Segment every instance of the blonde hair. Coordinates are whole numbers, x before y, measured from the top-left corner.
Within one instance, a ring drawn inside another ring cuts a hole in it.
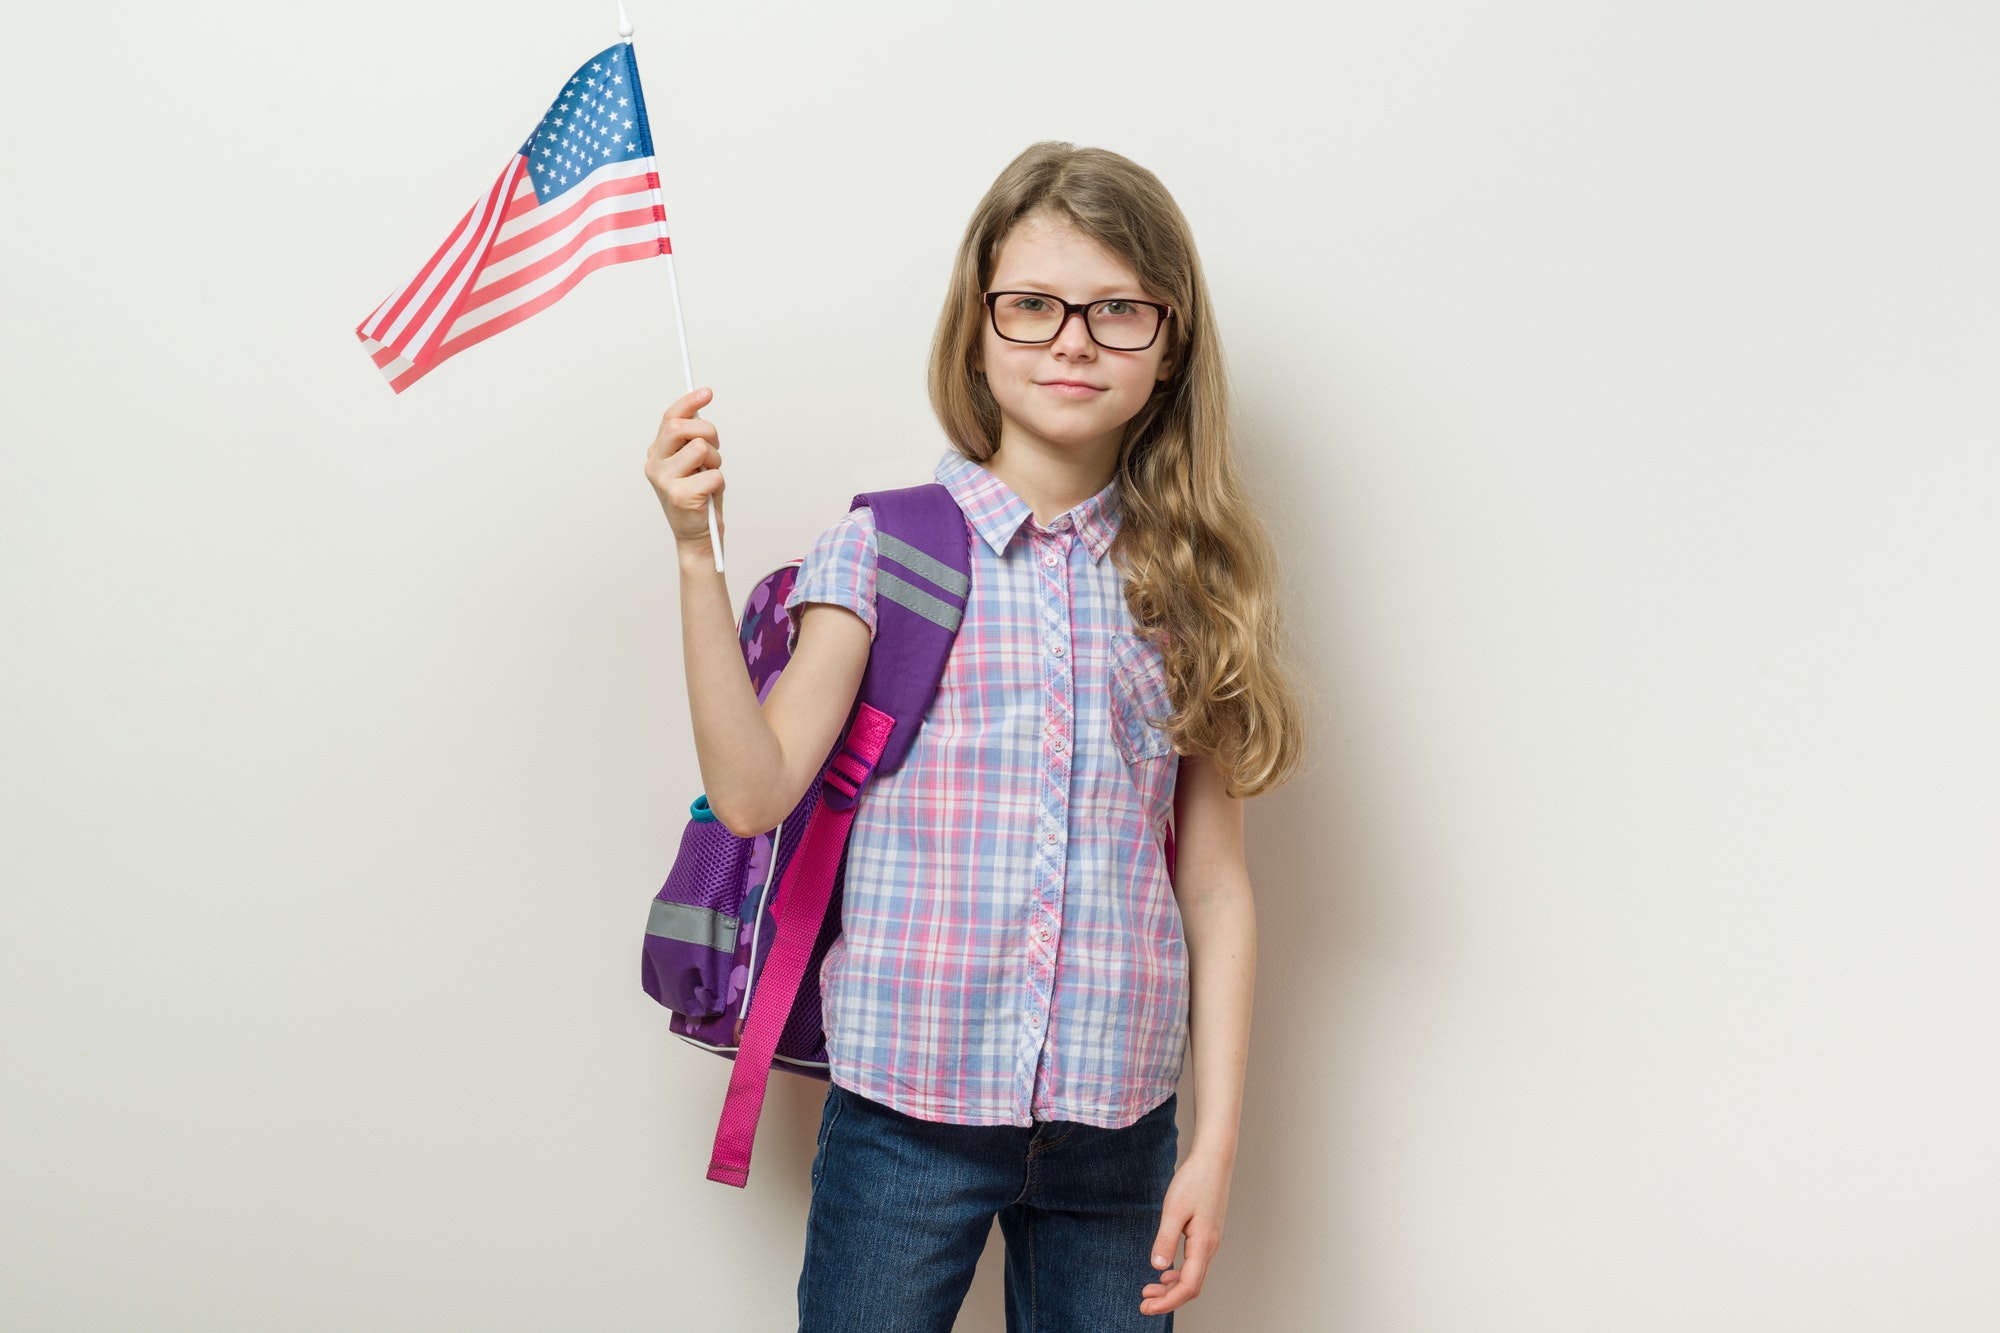
[[[983,295],[1012,227],[1032,214],[1069,224],[1127,262],[1149,293],[1173,305],[1164,333],[1170,374],[1127,426],[1116,467],[1122,520],[1111,554],[1123,576],[1127,605],[1141,634],[1164,652],[1173,711],[1162,725],[1180,753],[1212,756],[1235,798],[1255,796],[1294,777],[1305,752],[1299,679],[1282,638],[1275,554],[1238,475],[1229,418],[1227,377],[1193,235],[1175,201],[1153,173],[1115,152],[1047,140],[1027,148],[1003,170],[974,210],[958,252],[931,351],[928,386],[934,411],[957,452],[978,463],[992,456],[1000,440],[1000,410],[975,362],[984,334]]]

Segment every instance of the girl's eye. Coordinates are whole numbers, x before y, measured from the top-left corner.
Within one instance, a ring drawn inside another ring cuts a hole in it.
[[[1124,317],[1137,313],[1132,302],[1120,300],[1109,300],[1099,304],[1099,313],[1114,317]]]
[[[1039,313],[1047,310],[1047,303],[1038,297],[1018,297],[1012,303],[1015,308],[1027,313]]]

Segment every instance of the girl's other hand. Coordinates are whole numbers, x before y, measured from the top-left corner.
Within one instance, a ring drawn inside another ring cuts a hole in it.
[[[717,523],[721,521],[721,494],[726,484],[722,475],[717,432],[713,424],[694,415],[712,400],[712,390],[700,387],[675,401],[666,411],[659,430],[648,451],[645,472],[657,494],[678,543],[693,545],[710,542],[706,510],[709,495],[717,498]]]
[[[1221,1246],[1232,1168],[1213,1156],[1198,1151],[1191,1154],[1174,1173],[1165,1197],[1161,1225],[1154,1243],[1153,1266],[1162,1270],[1160,1281],[1142,1287],[1140,1313],[1150,1316],[1169,1312],[1198,1297],[1215,1254]],[[1172,1265],[1185,1237],[1185,1258],[1178,1269]]]

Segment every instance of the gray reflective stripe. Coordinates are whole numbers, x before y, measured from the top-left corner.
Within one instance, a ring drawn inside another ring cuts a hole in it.
[[[892,573],[877,567],[877,594],[899,604],[949,630],[957,631],[962,614],[961,610],[915,587]]]
[[[649,935],[707,947],[725,953],[734,953],[740,921],[711,909],[654,899],[652,903],[647,929]]]
[[[879,553],[892,559],[946,591],[962,598],[966,596],[969,586],[968,578],[920,550],[887,533],[877,532]]]

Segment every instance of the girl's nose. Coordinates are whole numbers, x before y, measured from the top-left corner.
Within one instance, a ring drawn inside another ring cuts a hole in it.
[[[1089,332],[1085,311],[1071,311],[1066,313],[1064,320],[1051,342],[1052,349],[1074,353],[1078,351],[1094,351],[1095,344]]]

